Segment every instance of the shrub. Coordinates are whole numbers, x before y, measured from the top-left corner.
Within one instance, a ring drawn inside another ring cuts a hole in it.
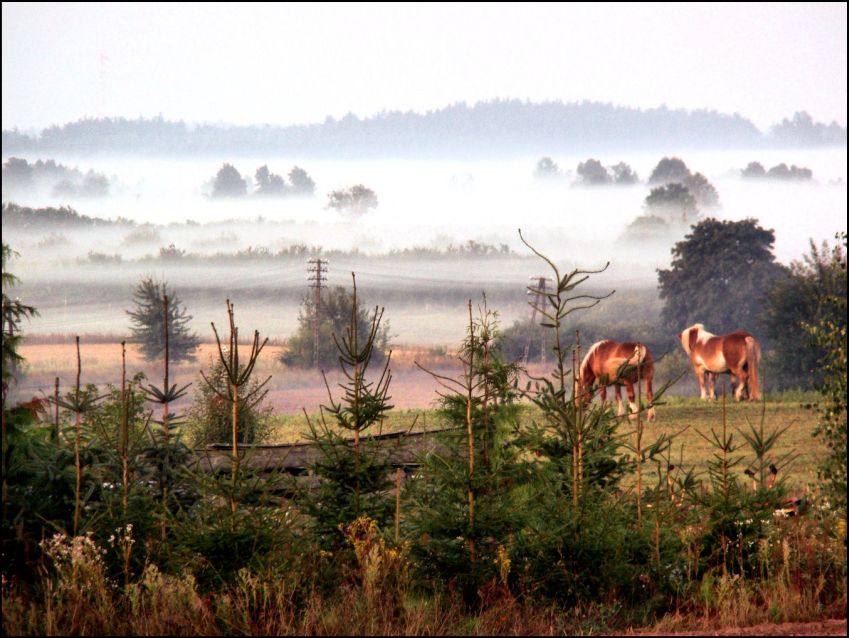
[[[220,398],[210,385],[214,386],[220,394],[226,394],[228,382],[222,361],[210,359],[206,376],[209,383],[196,383],[193,404],[187,412],[191,440],[195,446],[230,443],[232,439],[231,422],[232,411],[230,404]],[[272,406],[265,406],[261,403],[241,402],[238,408],[238,425],[237,442],[248,444],[261,443],[268,439],[272,426]],[[251,395],[257,394],[260,383],[257,379],[251,379],[245,390],[246,394]]]
[[[378,200],[376,194],[370,189],[360,184],[341,190],[332,191],[328,196],[328,202],[327,207],[355,214],[356,215],[361,215],[378,206]]]
[[[342,286],[326,288],[321,299],[321,320],[319,325],[318,364],[321,368],[335,366],[338,361],[338,353],[334,340],[345,334],[349,322],[352,305],[352,297]],[[302,301],[298,318],[298,329],[290,339],[286,350],[280,359],[284,364],[303,367],[312,367],[314,360],[314,326],[315,308],[313,295],[306,295]],[[376,337],[372,360],[376,365],[383,361],[389,348],[389,321],[381,326]],[[357,315],[357,328],[361,334],[368,334],[368,327],[371,322],[366,307],[358,304]]]

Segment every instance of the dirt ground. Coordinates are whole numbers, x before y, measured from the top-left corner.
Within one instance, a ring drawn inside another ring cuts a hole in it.
[[[687,636],[839,636],[847,636],[847,619],[841,619],[831,620],[803,623],[762,624],[745,627],[731,627],[718,629],[669,633],[665,632],[646,632],[638,631],[621,635],[647,636],[658,635]]]
[[[279,362],[283,347],[269,344],[262,352],[254,372],[255,378],[262,380],[271,375],[267,402],[278,414],[300,414],[304,408],[311,413],[317,411],[320,404],[327,403],[327,391],[319,371],[290,368]],[[391,387],[392,404],[399,409],[430,408],[436,398],[437,382],[414,365],[416,361],[429,368],[445,373],[451,369],[453,363],[449,358],[432,354],[425,347],[408,347],[393,350],[391,365],[393,375]],[[73,342],[55,344],[24,344],[19,351],[25,359],[25,376],[16,388],[20,399],[25,400],[44,392],[51,394],[57,375],[64,391],[76,381],[76,350]],[[80,349],[82,370],[81,382],[102,386],[108,383],[119,385],[121,377],[121,343],[82,343]],[[199,347],[196,362],[171,365],[170,380],[181,385],[192,382],[200,382],[199,370],[208,368],[218,355],[215,344],[204,343]],[[148,382],[161,383],[163,371],[161,362],[148,362],[140,355],[137,345],[127,344],[127,377],[141,371],[147,374]],[[328,383],[334,391],[343,378],[337,370],[327,372]],[[376,376],[381,372],[374,366]]]

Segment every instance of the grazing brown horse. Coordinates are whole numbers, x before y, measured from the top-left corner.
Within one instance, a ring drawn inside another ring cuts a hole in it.
[[[689,356],[700,385],[702,399],[716,399],[715,388],[716,375],[728,372],[738,381],[735,396],[736,400],[742,400],[744,391],[748,390],[748,400],[757,400],[761,398],[757,369],[760,358],[760,347],[757,341],[750,333],[740,330],[721,336],[714,335],[704,329],[703,324],[696,324],[681,332],[679,336],[682,346]],[[707,390],[704,382],[707,374]]]
[[[620,386],[625,385],[629,403],[630,419],[635,419],[638,408],[635,399],[634,384],[641,380],[645,381],[646,397],[649,406],[648,419],[653,421],[656,417],[652,403],[653,397],[652,382],[654,371],[653,358],[649,350],[644,344],[631,342],[620,343],[612,340],[603,340],[593,344],[587,352],[580,365],[578,379],[582,400],[588,403],[592,398],[592,388],[594,383],[598,381],[602,402],[606,401],[606,390],[608,385],[614,386],[618,406],[617,415],[622,416],[624,412]]]

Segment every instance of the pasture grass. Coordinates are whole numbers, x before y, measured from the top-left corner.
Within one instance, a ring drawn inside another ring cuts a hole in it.
[[[816,394],[795,392],[768,396],[765,403],[726,402],[726,419],[730,431],[749,431],[749,423],[757,428],[763,415],[765,432],[787,427],[774,448],[774,455],[778,457],[794,451],[797,459],[784,471],[787,484],[792,490],[804,490],[808,485],[816,482],[816,467],[827,452],[824,442],[813,435],[817,422],[817,413],[803,406],[816,400]],[[704,474],[715,450],[699,433],[709,437],[711,428],[719,431],[722,423],[722,401],[706,402],[696,397],[669,397],[657,408],[658,420],[645,423],[644,441],[649,444],[663,434],[674,437],[672,461],[676,466],[693,470],[700,475]],[[406,431],[429,431],[451,426],[445,417],[436,409],[405,409],[390,411],[382,427],[382,433]],[[303,441],[308,430],[306,416],[302,413],[292,415],[278,414],[272,415],[272,428],[268,442],[282,444]],[[736,456],[745,457],[736,469],[741,476],[753,454],[746,446],[742,436],[734,433],[734,442],[742,446]],[[523,421],[541,421],[542,414],[536,407],[525,404],[518,418]],[[618,432],[626,440],[634,431],[635,423],[622,417]],[[628,488],[634,477],[626,477],[623,486]],[[320,417],[317,411],[308,416],[314,422]],[[645,472],[651,473],[653,466],[649,465]]]

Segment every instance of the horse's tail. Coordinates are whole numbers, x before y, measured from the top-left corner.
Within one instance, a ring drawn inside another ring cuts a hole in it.
[[[750,400],[759,400],[761,397],[761,393],[758,376],[758,368],[760,357],[760,346],[752,335],[745,338],[749,378],[749,396]]]

